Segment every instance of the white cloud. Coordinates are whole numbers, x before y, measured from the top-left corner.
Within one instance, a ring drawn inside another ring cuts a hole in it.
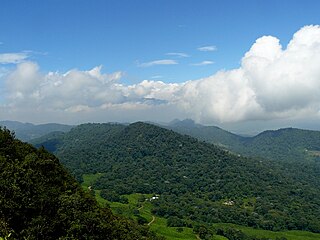
[[[198,63],[191,64],[189,65],[196,66],[202,66],[214,64],[214,62],[212,61],[205,60],[207,61],[203,61]]]
[[[212,45],[208,46],[205,46],[197,48],[199,51],[204,51],[205,52],[212,51],[216,51],[217,49],[217,47]]]
[[[19,53],[4,53],[0,54],[0,64],[15,64],[23,62],[24,60],[28,58],[28,53],[26,52],[23,52]]]
[[[169,52],[171,53],[166,53],[166,55],[170,56],[183,57],[183,58],[190,57],[188,54],[180,52]]]
[[[52,72],[45,74],[41,73],[37,64],[30,62],[21,63],[11,72],[3,77],[7,81],[3,92],[5,104],[0,106],[1,114],[7,118],[14,117],[29,121],[42,118],[48,121],[62,121],[59,119],[79,119],[79,121],[119,121],[152,120],[164,121],[179,117],[189,117],[205,123],[224,122],[234,122],[256,120],[306,118],[319,118],[320,106],[320,26],[305,26],[295,34],[286,48],[282,47],[278,39],[271,36],[264,36],[258,39],[243,57],[240,68],[226,71],[220,71],[213,75],[202,79],[180,83],[167,83],[160,81],[151,81],[145,80],[137,84],[127,85],[121,83],[122,72],[107,74],[101,73],[101,66],[87,71],[81,71],[74,69],[64,73]],[[159,60],[143,64],[150,66],[161,64],[177,64],[172,60]]]
[[[258,119],[283,118],[292,117],[308,112],[309,116],[319,111],[320,107],[320,26],[308,26],[299,30],[293,37],[286,49],[283,49],[276,37],[266,36],[257,39],[249,51],[245,55],[242,60],[241,68],[229,71],[222,71],[210,77],[193,82],[189,82],[184,86],[181,99],[184,107],[192,113],[194,117],[200,121],[218,120],[222,122]]]
[[[174,60],[166,59],[162,59],[164,60],[158,60],[142,63],[138,65],[141,67],[149,67],[157,65],[173,65],[178,64],[178,62]]]

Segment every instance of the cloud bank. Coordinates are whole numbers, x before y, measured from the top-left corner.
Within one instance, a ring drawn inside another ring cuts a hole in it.
[[[320,26],[306,26],[296,32],[286,48],[281,45],[279,39],[271,36],[264,36],[256,40],[250,49],[242,58],[240,67],[236,69],[220,71],[213,75],[206,78],[180,83],[166,83],[159,81],[146,80],[134,85],[121,84],[122,72],[107,74],[102,73],[100,66],[88,71],[82,71],[74,69],[64,73],[55,72],[41,73],[37,64],[32,62],[22,62],[11,72],[1,79],[5,82],[5,99],[0,108],[1,112],[9,116],[15,116],[19,113],[30,118],[34,117],[46,119],[55,116],[51,121],[57,121],[62,117],[66,122],[68,117],[86,121],[95,119],[101,121],[142,120],[168,120],[178,117],[190,117],[202,123],[233,122],[252,120],[261,120],[302,117],[312,117],[319,116],[320,106]],[[165,59],[161,62],[144,63],[145,67],[160,64],[175,64]]]

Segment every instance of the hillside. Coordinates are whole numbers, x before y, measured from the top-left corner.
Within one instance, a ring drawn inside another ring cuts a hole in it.
[[[5,127],[10,130],[15,132],[15,134],[20,140],[25,141],[29,141],[33,139],[38,138],[49,133],[54,132],[67,132],[74,126],[61,124],[53,123],[43,124],[37,125],[29,123],[23,123],[15,121],[0,121],[0,126]]]
[[[144,227],[140,227],[133,223],[113,215],[109,209],[99,207],[93,197],[83,191],[79,185],[72,177],[61,165],[56,157],[42,148],[38,150],[28,144],[23,143],[16,139],[8,130],[0,128],[0,206],[0,238],[11,239],[140,239],[144,237],[147,239],[157,239]]]
[[[302,169],[296,165],[289,166],[272,161],[242,157],[228,152],[216,146],[199,141],[194,138],[178,134],[172,131],[148,124],[139,122],[127,126],[116,124],[87,124],[76,127],[69,132],[61,135],[56,138],[46,139],[46,142],[58,142],[54,152],[79,180],[84,173],[98,174],[93,187],[103,193],[105,198],[121,201],[123,194],[141,193],[146,194],[157,194],[161,196],[153,202],[153,213],[171,220],[173,226],[191,226],[195,223],[207,223],[226,222],[271,230],[296,229],[320,232],[319,208],[320,202],[319,196],[320,192],[319,165]]]
[[[203,141],[215,144],[234,152],[248,156],[266,158],[289,162],[296,161],[300,162],[304,160],[320,160],[320,132],[318,131],[305,130],[292,128],[288,128],[276,130],[269,130],[261,133],[253,137],[243,137],[229,132],[214,126],[205,126],[189,122],[186,126],[186,120],[181,121],[177,121],[173,124],[169,124],[168,128],[182,134],[189,135]]]

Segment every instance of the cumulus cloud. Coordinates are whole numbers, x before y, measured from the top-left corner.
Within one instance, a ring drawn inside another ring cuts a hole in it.
[[[173,65],[178,64],[178,62],[174,60],[168,59],[164,59],[162,60],[158,60],[142,63],[138,65],[141,67],[149,67],[157,65]]]
[[[29,117],[41,115],[45,117],[56,116],[75,119],[109,121],[150,120],[168,120],[178,117],[190,117],[200,122],[206,123],[227,122],[235,122],[253,120],[284,119],[299,117],[319,117],[320,113],[320,25],[304,27],[294,34],[292,39],[286,47],[282,46],[277,38],[270,36],[264,36],[256,40],[252,46],[242,58],[240,67],[236,69],[220,71],[213,75],[202,79],[178,83],[167,83],[160,81],[145,80],[137,84],[129,85],[121,83],[122,71],[109,74],[102,73],[101,67],[97,67],[87,71],[73,69],[65,73],[51,72],[45,74],[41,73],[37,64],[30,62],[19,63],[12,73],[6,74],[5,103],[0,106],[1,113],[11,116],[19,113]],[[161,64],[176,64],[170,60],[160,60],[143,64],[150,66]]]
[[[264,36],[256,40],[256,41],[242,59],[240,68],[229,71],[222,71],[210,77],[196,81],[187,82],[182,89],[182,93],[181,102],[186,111],[190,111],[197,120],[209,122],[215,120],[222,122],[258,119],[266,119],[292,117],[309,113],[314,115],[318,113],[320,108],[320,26],[306,26],[299,30],[293,37],[286,49],[283,49],[278,39],[271,36]]]
[[[191,64],[189,65],[196,66],[204,66],[214,64],[214,62],[212,61],[207,60],[197,63]]]
[[[20,63],[29,57],[27,52],[23,52],[21,53],[4,53],[0,54],[0,64],[15,64]]]
[[[294,109],[300,109],[308,107],[312,104],[319,102],[320,98],[319,92],[320,88],[320,30],[319,26],[308,26],[303,28],[295,34],[284,51],[277,38],[271,37],[263,37],[257,40],[242,60],[242,66],[245,72],[246,76],[250,81],[250,86],[255,92],[257,97],[257,101],[265,110],[269,112],[273,111],[278,112]]]
[[[208,46],[205,46],[197,48],[199,51],[207,52],[210,51],[216,51],[217,49],[217,47],[212,45]]]

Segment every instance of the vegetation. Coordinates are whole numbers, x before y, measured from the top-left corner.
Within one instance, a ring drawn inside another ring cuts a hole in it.
[[[149,225],[154,216],[152,213],[152,203],[148,200],[154,195],[150,194],[136,194],[124,195],[129,200],[128,204],[123,204],[115,202],[109,202],[99,197],[99,191],[95,191],[97,197],[100,201],[100,205],[109,205],[115,214],[125,215],[127,218],[136,219],[137,221],[142,218],[146,220],[146,222],[140,222],[140,224],[147,224],[154,232],[171,240],[178,240],[182,239],[187,240],[194,240],[199,238],[203,239],[207,238],[217,240],[225,240],[229,239],[221,235],[228,234],[228,238],[237,237],[236,239],[253,239],[258,240],[264,239],[300,240],[316,240],[320,239],[320,234],[318,234],[302,231],[283,231],[277,232],[252,228],[233,224],[218,223],[211,225],[194,224],[193,228],[187,227],[168,227],[168,220],[162,217],[156,216],[154,221]],[[91,174],[87,175],[84,175],[84,181],[81,185],[86,186],[91,185],[93,180],[94,181],[99,178],[101,174]]]
[[[320,232],[319,207],[320,203],[319,174],[319,165],[306,166],[302,168],[299,164],[289,165],[274,161],[242,157],[220,148],[177,133],[144,123],[136,123],[128,126],[117,124],[89,124],[81,125],[58,137],[45,140],[59,142],[54,151],[75,176],[81,181],[83,174],[101,174],[94,183],[93,188],[101,193],[107,199],[111,195],[121,196],[135,193],[148,194],[158,194],[159,198],[152,202],[152,214],[158,217],[166,218],[170,225],[178,228],[188,226],[193,228],[197,224],[232,223],[256,228],[276,231],[283,230],[304,230],[316,232]]]
[[[139,226],[122,218],[114,216],[109,209],[98,206],[97,202],[89,194],[85,193],[79,185],[74,179],[60,164],[57,158],[42,148],[38,150],[28,144],[23,143],[16,139],[8,130],[0,128],[0,219],[0,237],[7,239],[143,239],[157,239],[154,235],[148,231],[146,227]]]
[[[295,162],[300,162],[308,160],[314,160],[319,161],[320,157],[317,153],[320,149],[320,132],[316,131],[304,130],[292,128],[288,128],[271,131],[271,130],[263,132],[253,137],[244,137],[236,135],[214,126],[204,126],[199,124],[195,124],[192,120],[186,120],[182,121],[176,121],[168,126],[167,128],[171,129],[181,134],[186,134],[194,137],[200,140],[218,145],[227,150],[242,154],[248,156],[258,157],[271,159],[288,163]]]

